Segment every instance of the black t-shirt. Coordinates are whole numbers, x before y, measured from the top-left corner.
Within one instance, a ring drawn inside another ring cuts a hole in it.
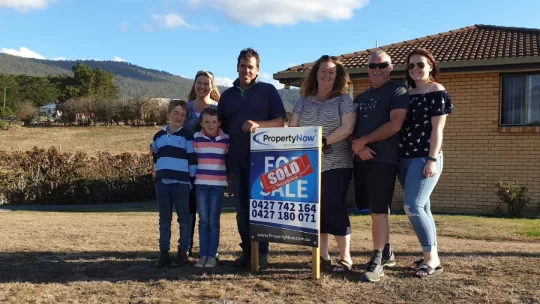
[[[389,121],[391,111],[397,109],[409,109],[409,97],[407,89],[403,86],[393,81],[389,81],[379,88],[370,88],[356,97],[354,101],[357,115],[355,130],[355,138],[359,138],[372,132]],[[399,131],[396,134],[384,140],[367,144],[375,152],[374,159],[369,161],[392,163],[398,164],[398,153]],[[357,156],[355,156],[355,161],[361,162],[362,160]]]
[[[449,114],[454,112],[453,106],[450,97],[447,92],[443,90],[433,92],[410,95],[410,105],[408,113],[400,133],[399,148],[399,156],[406,158],[410,158],[425,157],[429,156],[430,140],[432,129],[431,117]]]

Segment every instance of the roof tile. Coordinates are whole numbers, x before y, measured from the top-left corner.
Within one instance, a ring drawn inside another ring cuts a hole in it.
[[[433,53],[437,61],[443,62],[490,59],[516,57],[539,56],[540,42],[540,29],[495,26],[491,25],[474,25],[442,33],[427,36],[379,47],[342,55],[340,56],[346,68],[357,68],[367,66],[367,58],[370,51],[381,49],[385,50],[392,58],[392,62],[396,65],[406,64],[407,55],[416,48],[425,48]],[[312,66],[314,62],[310,62],[284,70],[278,73],[304,72]]]

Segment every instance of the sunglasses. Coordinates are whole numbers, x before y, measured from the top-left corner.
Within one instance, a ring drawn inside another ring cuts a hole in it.
[[[199,70],[201,71],[198,71],[195,77],[196,79],[199,76],[203,75],[205,76],[209,76],[213,79],[214,78],[214,74],[212,72],[203,70]]]
[[[419,68],[420,69],[424,69],[426,65],[424,62],[419,62],[415,63],[410,63],[407,65],[407,69],[410,70],[414,69],[415,66]]]
[[[330,59],[334,61],[338,60],[339,59],[335,56],[324,55],[319,58],[322,60],[328,60]]]
[[[380,69],[384,69],[388,67],[389,67],[390,63],[385,61],[386,62],[374,63],[369,63],[368,66],[369,69],[374,69],[378,68]]]

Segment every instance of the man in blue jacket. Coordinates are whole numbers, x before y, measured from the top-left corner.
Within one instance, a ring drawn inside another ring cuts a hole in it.
[[[254,49],[248,48],[241,51],[237,60],[237,67],[238,77],[234,82],[232,87],[223,92],[219,101],[218,110],[222,119],[222,130],[229,135],[230,139],[229,151],[227,157],[227,168],[231,178],[237,214],[237,225],[241,240],[240,246],[243,254],[235,260],[235,266],[240,267],[249,267],[251,260],[251,250],[249,234],[249,199],[250,188],[249,184],[250,166],[250,133],[254,132],[257,128],[284,127],[286,113],[281,98],[273,85],[259,81],[258,77],[260,60],[259,55]],[[267,264],[268,242],[259,242],[259,265],[263,269]]]

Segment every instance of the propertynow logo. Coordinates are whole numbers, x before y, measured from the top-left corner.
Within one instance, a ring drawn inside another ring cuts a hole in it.
[[[301,135],[303,134],[295,135],[290,135],[274,136],[267,134],[269,132],[267,131],[256,134],[252,139],[259,144],[264,145],[274,144],[281,143],[292,143],[290,144],[305,142],[314,142],[317,136],[313,135]]]

